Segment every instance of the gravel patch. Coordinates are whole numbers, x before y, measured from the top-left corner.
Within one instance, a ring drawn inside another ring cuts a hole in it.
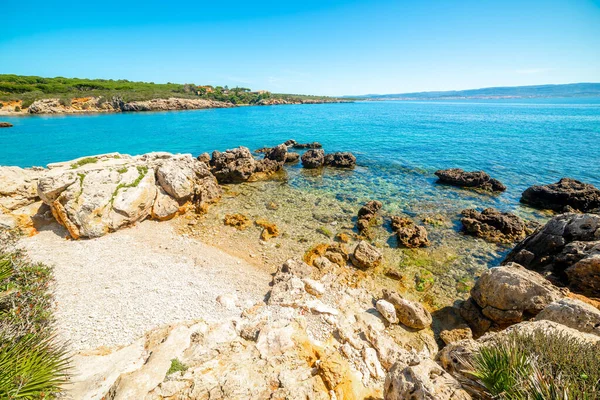
[[[65,239],[60,226],[41,232],[33,237],[22,239],[20,243],[32,260],[54,266],[57,329],[61,338],[67,340],[74,351],[93,349],[103,346],[111,347],[130,344],[149,330],[165,324],[201,319],[212,323],[239,315],[242,308],[263,300],[272,277],[268,272],[193,239],[177,234],[173,225],[168,222],[145,221],[137,226],[95,239],[74,241]],[[215,300],[221,295],[235,299],[235,305],[224,306]]]

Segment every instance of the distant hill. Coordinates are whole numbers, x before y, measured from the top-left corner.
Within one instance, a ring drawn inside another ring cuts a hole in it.
[[[394,94],[373,94],[357,96],[347,96],[353,98],[381,100],[429,100],[452,99],[488,99],[511,98],[538,98],[561,97],[581,97],[600,96],[600,83],[576,83],[572,84],[541,85],[529,86],[505,87],[496,87],[455,91],[437,91]]]

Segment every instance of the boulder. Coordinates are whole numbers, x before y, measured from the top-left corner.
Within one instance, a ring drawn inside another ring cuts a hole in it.
[[[453,329],[446,330],[440,331],[440,338],[445,344],[449,344],[463,340],[471,339],[473,338],[473,334],[469,326],[465,324],[462,324]]]
[[[397,293],[386,289],[385,289],[383,291],[383,298],[395,307],[397,318],[400,323],[410,328],[419,329],[423,329],[429,327],[432,323],[432,316],[421,304],[404,299]]]
[[[530,269],[550,274],[549,278],[556,283],[568,286],[573,291],[591,297],[600,297],[600,215],[590,214],[567,213],[554,217],[538,230],[521,242],[508,254],[503,263],[516,262]]]
[[[205,152],[205,153],[200,154],[197,158],[198,161],[203,162],[208,165],[210,164],[211,157],[209,153]]]
[[[399,242],[404,246],[410,248],[415,248],[428,246],[430,244],[425,227],[417,225],[409,218],[394,216],[391,218],[392,222],[392,229],[396,232]]]
[[[38,179],[42,172],[37,169],[24,169],[17,167],[0,167],[0,211],[12,211],[31,204],[39,200],[37,189]]]
[[[594,334],[600,336],[600,310],[580,300],[569,298],[564,298],[550,304],[545,308],[536,316],[535,320],[546,320],[553,321],[566,326],[577,330],[581,332]]]
[[[593,210],[600,209],[600,190],[592,185],[568,178],[562,178],[559,182],[547,185],[538,185],[530,187],[524,191],[521,198],[521,202],[538,208],[560,211],[568,210],[569,208],[583,212],[588,212]]]
[[[344,168],[354,168],[356,164],[356,157],[352,153],[348,152],[337,152],[331,153],[326,155],[324,159],[324,165],[329,167]]]
[[[462,211],[462,215],[461,222],[466,233],[492,242],[509,243],[521,240],[534,231],[538,227],[538,223],[527,223],[517,216],[511,213],[501,212],[492,208],[488,208],[480,212],[474,209],[467,209]]]
[[[481,308],[483,315],[500,326],[510,325],[536,315],[552,302],[564,297],[564,294],[547,280],[537,273],[526,269],[520,265],[512,263],[503,266],[491,268],[482,274],[471,291],[471,296],[476,303]]]
[[[383,256],[381,252],[375,247],[371,245],[365,241],[360,241],[355,248],[351,258],[352,262],[356,267],[366,269],[375,267],[379,265],[382,260]]]
[[[376,306],[377,309],[388,322],[392,324],[398,323],[398,319],[394,305],[387,301],[382,299],[377,301]]]
[[[6,128],[13,127],[13,124],[6,122],[0,122],[0,128]]]
[[[359,209],[358,214],[357,227],[360,232],[366,231],[370,226],[371,222],[376,216],[378,212],[382,207],[382,203],[379,201],[373,200],[368,202]]]
[[[282,168],[285,161],[285,155],[279,145],[262,160],[257,160],[253,158],[249,149],[245,147],[239,147],[235,149],[227,150],[222,153],[218,151],[214,151],[210,162],[211,170],[219,183],[239,183],[261,179],[269,176],[278,171]]]
[[[423,359],[419,363],[412,365],[407,365],[401,362],[396,363],[387,374],[384,385],[384,400],[402,400],[406,399],[423,400],[466,400],[471,399],[470,395],[462,389],[460,383],[444,370],[435,362],[429,359]]]
[[[435,174],[438,178],[438,182],[446,184],[460,187],[480,189],[485,191],[498,192],[506,191],[506,187],[499,181],[490,177],[488,174],[482,171],[467,172],[458,168],[453,168],[449,169],[436,171]]]
[[[87,238],[98,237],[143,220],[151,216],[161,220],[170,218],[178,212],[180,206],[186,203],[194,203],[199,211],[220,198],[221,190],[216,181],[204,163],[200,162],[188,155],[174,155],[167,153],[151,153],[135,157],[116,154],[103,155],[79,159],[68,162],[49,165],[51,169],[43,171],[38,179],[37,190],[39,196],[51,209],[54,216],[58,222],[65,226],[73,238]]]
[[[277,146],[272,148],[265,152],[265,159],[273,160],[279,162],[283,163],[286,162],[287,158],[287,147],[285,144],[281,144]]]
[[[323,150],[319,149],[308,150],[301,156],[301,161],[304,168],[313,169],[323,167],[325,158],[325,154]]]

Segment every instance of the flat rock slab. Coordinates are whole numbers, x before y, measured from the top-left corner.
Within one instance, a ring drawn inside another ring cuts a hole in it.
[[[23,239],[20,244],[34,261],[54,265],[57,327],[61,338],[68,340],[73,351],[130,344],[149,330],[166,324],[201,319],[212,322],[239,315],[242,307],[261,301],[269,290],[270,273],[195,240],[177,234],[173,222],[145,221],[137,226],[95,239],[75,241],[63,239],[66,232],[57,226],[55,231],[44,231],[35,236]],[[219,304],[216,299],[222,294],[236,294],[240,307],[229,309]]]

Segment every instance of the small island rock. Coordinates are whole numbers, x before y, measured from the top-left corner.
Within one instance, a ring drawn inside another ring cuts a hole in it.
[[[499,181],[490,177],[488,174],[482,171],[467,172],[458,168],[453,168],[449,169],[436,171],[435,174],[438,178],[438,182],[446,184],[460,187],[480,189],[485,191],[498,192],[506,191],[506,187]]]
[[[554,210],[559,212],[569,208],[583,212],[588,212],[593,210],[600,209],[600,190],[592,185],[568,178],[562,178],[559,182],[552,184],[540,186],[532,186],[524,191],[521,198],[521,202],[538,208]]]

